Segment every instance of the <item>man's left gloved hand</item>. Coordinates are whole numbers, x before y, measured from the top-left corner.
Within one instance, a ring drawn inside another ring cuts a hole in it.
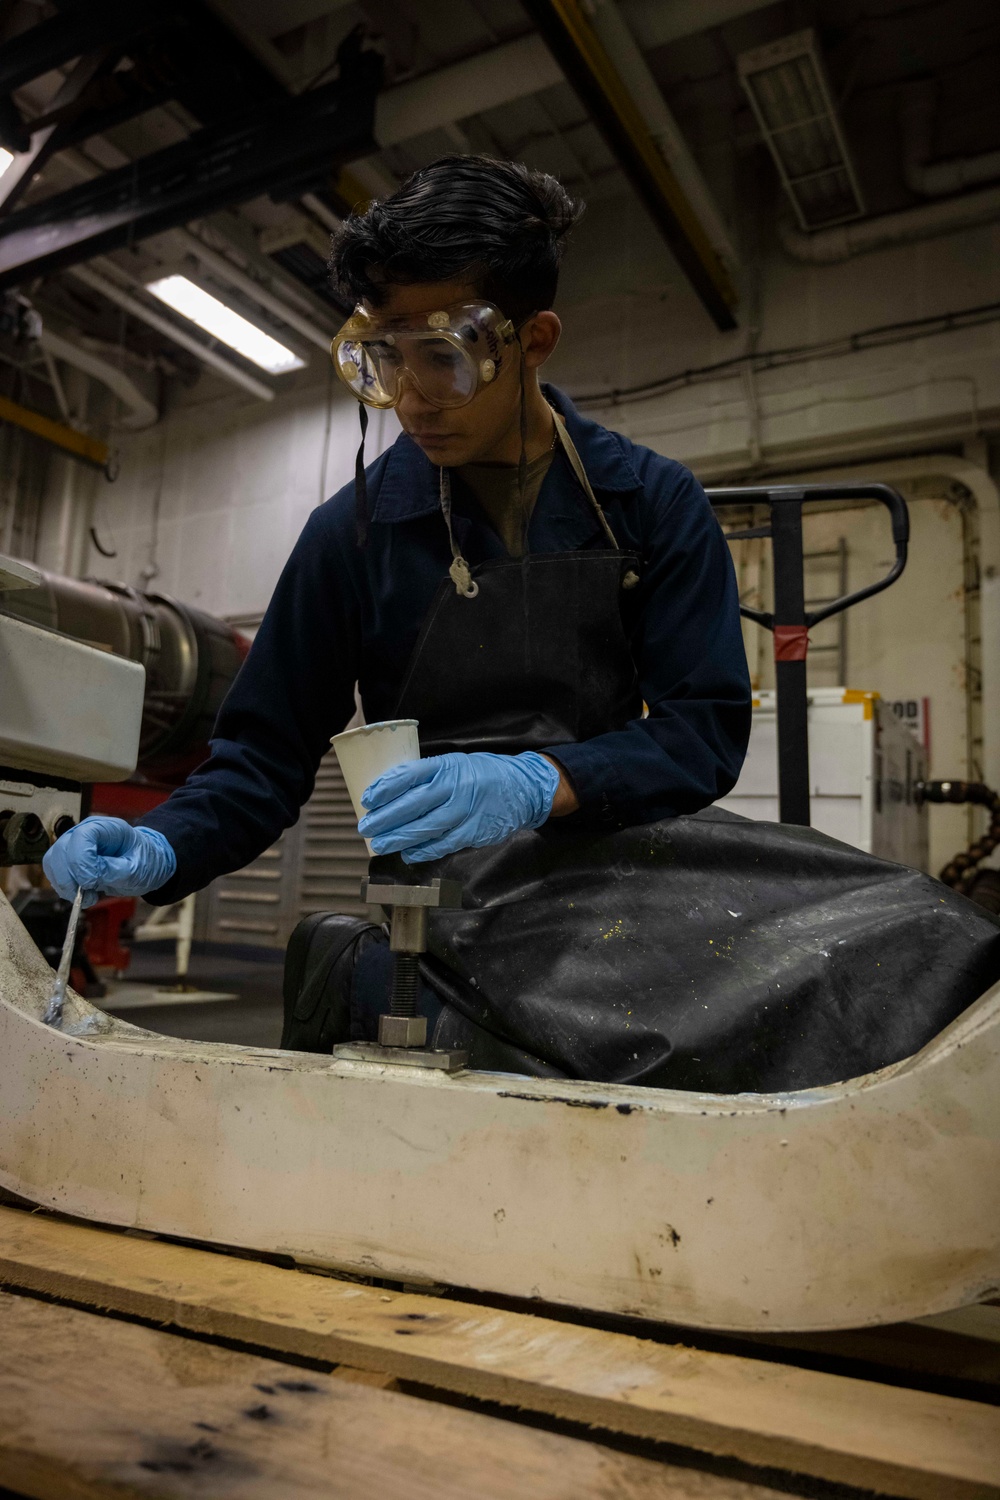
[[[465,848],[498,844],[520,829],[538,828],[548,817],[561,779],[558,769],[542,755],[529,752],[514,756],[485,753],[456,753],[404,763],[381,775],[364,793],[361,800],[368,811],[359,824],[359,832],[370,840],[375,854],[401,852],[405,863],[425,862]]]

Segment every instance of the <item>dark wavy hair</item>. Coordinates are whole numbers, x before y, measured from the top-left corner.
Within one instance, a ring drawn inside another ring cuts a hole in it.
[[[533,312],[552,307],[556,292],[559,268],[568,235],[583,212],[583,205],[573,199],[553,176],[517,163],[476,155],[448,155],[413,173],[389,199],[373,201],[363,213],[350,215],[333,238],[330,268],[335,291],[351,305],[362,299],[377,307],[385,299],[385,286],[464,279],[472,281],[480,294],[516,323]]]

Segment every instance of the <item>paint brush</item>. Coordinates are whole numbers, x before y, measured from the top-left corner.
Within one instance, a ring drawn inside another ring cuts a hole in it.
[[[44,1022],[59,1030],[62,1026],[65,995],[70,973],[78,923],[84,894],[82,885],[77,890],[70,913],[59,965],[52,993],[43,1017]]]

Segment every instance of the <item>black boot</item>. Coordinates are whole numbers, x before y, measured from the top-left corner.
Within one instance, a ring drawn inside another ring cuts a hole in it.
[[[371,943],[384,941],[380,928],[363,919],[321,912],[312,914],[301,921],[292,933],[286,952],[283,984],[284,1024],[280,1046],[284,1049],[329,1054],[336,1043],[349,1040],[351,986],[355,963],[363,950]]]

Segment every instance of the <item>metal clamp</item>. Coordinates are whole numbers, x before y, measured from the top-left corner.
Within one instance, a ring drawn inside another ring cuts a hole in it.
[[[350,1044],[349,1049],[337,1047],[336,1055],[357,1060],[398,1062],[453,1071],[465,1064],[467,1054],[427,1049],[427,1018],[417,1014],[417,992],[419,980],[419,956],[427,950],[429,909],[461,908],[462,890],[459,882],[437,878],[424,885],[399,883],[393,878],[368,877],[361,881],[361,897],[368,905],[380,905],[390,913],[390,948],[394,959],[389,1011],[379,1017],[378,1044]]]

